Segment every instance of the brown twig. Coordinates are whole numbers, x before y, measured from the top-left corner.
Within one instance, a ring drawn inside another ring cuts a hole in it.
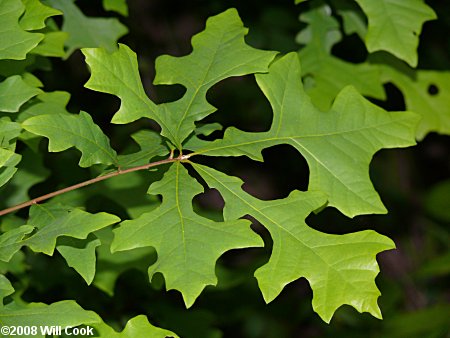
[[[157,166],[164,164],[185,160],[189,157],[181,155],[174,159],[172,154],[169,158],[139,166],[123,170],[119,168],[118,170],[77,184],[61,189],[45,195],[41,196],[11,207],[5,209],[0,211],[0,216],[13,212],[32,205],[67,192],[72,191],[85,186],[113,177],[132,172],[136,171],[145,170]]]

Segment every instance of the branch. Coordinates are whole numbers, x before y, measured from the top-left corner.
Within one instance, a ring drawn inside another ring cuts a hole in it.
[[[116,171],[70,186],[53,192],[33,199],[22,203],[12,207],[10,207],[0,211],[0,216],[13,212],[40,202],[59,195],[79,188],[117,176],[128,173],[147,169],[164,164],[180,161],[186,160],[190,155],[181,155],[175,158],[171,155],[172,156],[166,159],[135,167],[123,170],[119,169]]]

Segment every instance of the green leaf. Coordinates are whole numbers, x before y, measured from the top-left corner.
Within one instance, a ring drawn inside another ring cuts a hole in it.
[[[15,75],[9,77],[0,83],[0,111],[13,113],[18,112],[21,106],[30,99],[43,91],[35,87],[31,86],[24,81],[20,75]]]
[[[365,62],[361,63],[349,63],[332,56],[321,55],[320,57],[314,55],[313,50],[303,50],[300,53],[300,59],[305,66],[302,70],[302,75],[307,77],[309,81],[309,85],[306,91],[315,105],[323,111],[330,109],[335,98],[341,90],[347,86],[352,86],[362,95],[382,100],[386,98],[383,86],[379,81],[380,73],[379,69],[375,66]]]
[[[38,0],[21,0],[25,7],[25,12],[20,19],[19,23],[21,27],[25,30],[36,30],[44,28],[46,19],[52,16],[59,15],[63,14],[58,10],[44,5]]]
[[[352,0],[332,0],[333,7],[335,7],[338,14],[342,17],[342,21],[344,32],[348,35],[355,33],[363,40],[367,33],[367,26],[364,14],[361,10],[359,6]]]
[[[10,149],[14,149],[15,147],[15,141],[16,139],[19,135],[22,129],[19,123],[8,121],[10,120],[6,118],[2,118],[1,120],[0,118],[0,146],[1,148]]]
[[[366,44],[369,52],[384,50],[407,62],[411,67],[416,67],[418,62],[417,48],[423,23],[437,18],[435,12],[421,0],[411,0],[406,3],[402,0],[355,0],[362,8],[368,18],[368,31],[366,37]]]
[[[384,207],[370,180],[368,167],[373,154],[382,148],[405,147],[415,144],[414,133],[419,117],[412,112],[387,112],[367,101],[352,88],[348,86],[340,92],[330,112],[321,112],[314,107],[303,89],[301,81],[301,72],[298,56],[294,53],[290,53],[272,64],[268,74],[260,74],[256,76],[258,84],[272,105],[274,116],[271,128],[268,132],[250,133],[231,128],[227,129],[223,139],[207,142],[193,138],[186,144],[186,148],[207,156],[239,156],[244,155],[256,160],[262,160],[261,150],[279,144],[285,143],[293,146],[306,158],[310,169],[309,189],[326,192],[330,206],[334,206],[349,217],[361,214],[387,212]]]
[[[44,86],[42,82],[33,74],[28,72],[23,72],[21,75],[24,82],[33,87],[35,87],[39,88]]]
[[[36,46],[44,37],[44,35],[39,33],[31,33],[27,32],[20,27],[18,20],[23,13],[25,8],[21,1],[13,0],[0,0],[0,59],[8,59],[21,60],[26,58],[26,54]]]
[[[32,100],[22,107],[16,122],[22,122],[29,118],[34,116],[52,114],[69,115],[69,112],[65,109],[70,99],[70,94],[66,92],[62,91],[56,91],[52,92],[44,92],[38,95]]]
[[[31,198],[28,194],[29,189],[36,184],[43,181],[48,177],[50,173],[43,165],[43,160],[41,155],[34,152],[27,148],[22,154],[23,157],[17,172],[11,180],[8,185],[0,190],[0,194],[3,197],[0,203],[1,206],[12,206],[26,201]]]
[[[316,6],[307,12],[300,15],[299,20],[309,25],[299,33],[296,38],[296,42],[300,44],[307,45],[307,48],[315,50],[318,52],[325,52],[326,54],[330,54],[332,46],[341,40],[342,36],[339,27],[339,23],[332,15],[331,9],[329,5],[319,2],[320,6]]]
[[[365,231],[343,235],[335,235],[325,234],[308,227],[304,221],[308,214],[324,205],[327,196],[320,192],[310,191],[306,192],[294,191],[286,198],[272,201],[261,201],[244,192],[240,187],[244,184],[240,179],[229,176],[205,166],[193,164],[194,167],[211,188],[217,188],[225,200],[224,216],[225,220],[233,220],[248,214],[254,217],[268,229],[273,239],[273,249],[269,262],[254,273],[266,302],[270,302],[278,296],[286,284],[303,277],[308,280],[313,291],[313,308],[325,322],[329,322],[336,309],[345,304],[351,305],[360,312],[368,312],[378,318],[382,317],[376,301],[380,293],[375,284],[374,280],[379,271],[376,261],[376,254],[385,250],[393,249],[395,245],[390,239],[373,231]]]
[[[267,72],[268,66],[278,52],[257,50],[247,45],[244,38],[248,31],[244,26],[235,8],[230,9],[207,20],[205,30],[192,38],[193,53],[183,57],[175,57],[167,55],[160,56],[156,60],[156,76],[154,80],[154,84],[182,84],[186,89],[186,94],[178,101],[162,104],[160,108],[160,117],[171,130],[162,130],[162,134],[170,139],[179,148],[181,143],[195,128],[194,121],[198,121],[217,110],[206,101],[206,93],[212,86],[225,78],[261,72]]]
[[[190,307],[206,285],[216,285],[217,279],[214,270],[216,260],[225,252],[232,249],[259,246],[263,245],[261,239],[250,229],[248,220],[238,220],[227,222],[215,222],[200,216],[192,210],[192,198],[202,192],[202,187],[195,179],[191,177],[181,163],[177,162],[172,165],[161,181],[152,184],[149,189],[148,194],[161,194],[163,198],[162,204],[156,209],[143,215],[136,219],[122,222],[119,227],[114,230],[115,237],[111,248],[113,252],[151,246],[155,248],[158,255],[158,259],[155,264],[151,265],[148,271],[151,278],[155,272],[160,272],[164,275],[167,290],[176,289],[182,293],[186,306]]]
[[[450,135],[450,107],[448,103],[450,100],[450,72],[443,71],[423,70],[415,71],[408,68],[406,71],[392,64],[391,65],[382,67],[382,76],[384,82],[390,82],[394,84],[402,91],[407,109],[419,113],[422,118],[418,126],[416,134],[416,139],[421,140],[430,132],[436,132],[441,134]]]
[[[4,185],[13,177],[17,170],[16,165],[20,162],[21,156],[12,152],[13,151],[5,150],[0,148],[0,164],[2,164],[0,167],[0,188]]]
[[[0,311],[2,310],[3,306],[3,299],[9,295],[11,295],[13,292],[14,294],[14,289],[11,284],[9,280],[2,274],[0,274]]]
[[[64,22],[61,30],[68,33],[69,37],[66,42],[67,49],[67,58],[74,50],[85,47],[103,47],[110,51],[115,50],[117,40],[128,32],[128,29],[115,18],[94,18],[85,16],[73,2],[73,0],[46,0],[50,5],[55,8],[62,11],[64,15]]]
[[[156,254],[154,249],[150,247],[140,248],[120,252],[111,253],[110,246],[113,240],[113,233],[111,228],[106,228],[99,231],[95,234],[100,240],[102,245],[97,248],[97,266],[95,276],[93,283],[96,287],[105,292],[110,296],[114,296],[114,289],[116,281],[121,274],[126,271],[132,269],[136,269],[146,274],[148,268],[149,262],[156,260]]]
[[[124,16],[128,16],[128,8],[126,0],[103,0],[103,6],[105,10],[110,11],[114,11]]]
[[[0,187],[7,183],[13,176],[17,170],[15,166],[19,163],[21,159],[21,155],[15,153],[16,138],[20,133],[21,129],[20,124],[10,121],[6,118],[0,120]]]
[[[27,71],[27,69],[33,68],[36,59],[35,55],[27,54],[26,59],[22,60],[0,60],[0,74],[4,77],[8,77],[14,75],[24,75]],[[35,87],[40,87],[39,85]]]
[[[202,135],[207,136],[211,134],[216,131],[222,130],[223,126],[221,124],[217,123],[209,123],[207,124],[200,124],[195,130],[195,134],[198,135]]]
[[[141,248],[120,252],[111,253],[110,247],[113,240],[113,233],[111,228],[106,228],[96,232],[96,237],[100,239],[102,245],[97,248],[97,264],[95,276],[92,284],[109,295],[114,296],[114,289],[116,281],[121,274],[126,271],[132,269],[137,269],[145,274],[148,268],[149,262],[156,260],[156,254],[154,249],[150,247]]]
[[[91,89],[115,95],[121,99],[121,107],[112,119],[112,123],[129,123],[143,117],[154,119],[162,126],[161,134],[166,137],[177,147],[181,150],[181,143],[195,128],[194,122],[200,120],[215,111],[214,107],[209,104],[206,99],[206,93],[212,86],[225,78],[259,72],[266,72],[269,64],[275,56],[276,52],[257,50],[245,44],[244,37],[247,33],[235,9],[231,9],[208,19],[205,30],[192,38],[193,53],[183,57],[161,56],[156,60],[156,71],[155,84],[180,84],[186,87],[186,93],[181,99],[156,106],[146,95],[139,79],[136,56],[128,47],[121,45],[116,53],[110,54],[103,50],[95,49],[87,49],[83,50],[92,73],[91,77],[85,86]]]
[[[100,318],[95,312],[85,310],[74,301],[68,300],[57,302],[49,305],[42,303],[19,304],[14,302],[8,304],[0,309],[0,321],[3,326],[35,326],[39,327],[44,325],[51,326],[65,327],[69,326],[74,327],[81,325],[87,325],[101,322]],[[37,334],[32,337],[45,338],[45,335],[41,334],[39,328]],[[17,337],[30,337],[18,335]]]
[[[144,165],[149,163],[151,159],[157,156],[162,156],[168,154],[168,148],[162,144],[162,139],[158,133],[148,130],[140,130],[132,135],[132,137],[136,142],[139,146],[141,150],[137,152],[129,154],[123,155],[118,156],[118,163],[122,169],[135,166]]]
[[[101,245],[100,240],[91,235],[89,239],[79,240],[72,238],[64,238],[58,242],[56,248],[66,261],[68,265],[76,270],[81,275],[88,285],[90,285],[94,279],[96,267],[96,248]]]
[[[69,35],[65,32],[61,32],[57,31],[55,32],[51,31],[45,33],[44,39],[31,51],[31,53],[49,57],[65,57],[64,45]]]
[[[5,262],[9,262],[12,257],[16,252],[20,250],[23,245],[24,238],[34,230],[34,226],[24,225],[14,229],[10,230],[4,233],[0,237],[0,260]]]
[[[49,141],[48,147],[50,152],[57,152],[65,150],[74,146],[82,153],[79,165],[82,167],[88,167],[98,163],[107,164],[117,164],[117,154],[111,147],[108,138],[94,122],[88,113],[81,111],[79,115],[62,115],[50,114],[33,117],[28,119],[22,123],[22,127],[31,133],[47,137]]]
[[[29,267],[26,261],[25,253],[21,251],[17,251],[11,258],[8,262],[5,262],[0,260],[0,274],[3,274],[10,273],[16,276],[22,276],[26,275],[27,271],[29,271]]]
[[[105,49],[95,48],[84,48],[82,51],[91,70],[91,76],[85,86],[90,89],[115,95],[121,99],[120,108],[111,122],[115,123],[124,123],[133,121],[145,116],[153,119],[158,120],[157,106],[148,98],[144,90],[138,71],[137,56],[130,48],[120,43],[118,50],[110,54]],[[126,116],[128,121],[116,120],[121,116]]]
[[[21,243],[28,246],[35,252],[42,252],[48,255],[53,255],[56,243],[58,237],[65,236],[81,239],[86,239],[90,233],[116,223],[121,220],[117,216],[105,213],[92,214],[79,209],[65,208],[58,206],[35,205],[30,208],[30,218],[27,223],[39,229],[32,235]]]
[[[139,315],[129,320],[126,325],[122,332],[116,332],[110,327],[103,323],[94,325],[98,332],[100,337],[117,338],[133,338],[137,337],[146,338],[166,338],[170,337],[174,338],[178,338],[179,336],[170,331],[156,327],[149,323],[148,318],[144,315]]]
[[[385,96],[383,87],[379,80],[380,76],[380,71],[378,67],[367,62],[359,63],[346,62],[338,58],[334,57],[331,53],[331,49],[333,45],[341,40],[341,35],[338,22],[332,15],[331,8],[327,5],[323,4],[313,8],[300,16],[301,21],[308,23],[307,27],[298,34],[297,38],[297,42],[306,46],[300,50],[299,54],[302,66],[302,76],[306,78],[308,85],[305,89],[313,102],[318,108],[325,111],[329,109],[337,94],[345,87],[350,85],[363,95],[379,99],[384,101]]]
[[[13,151],[6,149],[0,148],[0,168],[3,167],[11,167],[16,165],[19,163],[21,156],[17,154],[16,155]]]

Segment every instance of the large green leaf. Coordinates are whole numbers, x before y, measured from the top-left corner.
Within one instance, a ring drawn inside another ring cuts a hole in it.
[[[30,99],[35,96],[43,92],[37,88],[30,85],[24,81],[20,75],[15,75],[9,77],[0,83],[0,111],[5,112],[12,112],[10,113],[18,112],[21,106]]]
[[[111,148],[108,138],[94,122],[88,113],[81,111],[79,115],[50,114],[32,117],[22,123],[22,127],[29,132],[49,138],[49,143],[48,147],[50,152],[57,152],[65,150],[74,146],[82,153],[79,164],[82,167],[88,167],[98,163],[107,164],[117,164],[117,155],[114,149]]]
[[[279,295],[285,285],[304,276],[308,280],[313,291],[313,309],[328,323],[336,309],[345,304],[349,304],[360,312],[368,312],[378,318],[382,317],[376,301],[380,293],[375,284],[374,280],[379,271],[376,261],[376,254],[382,251],[394,248],[394,243],[388,238],[373,231],[365,231],[343,235],[330,235],[309,228],[304,221],[308,214],[326,204],[326,195],[320,192],[310,191],[306,192],[294,191],[285,199],[269,201],[261,201],[244,192],[240,187],[244,184],[240,179],[229,176],[205,166],[193,164],[194,167],[211,188],[217,188],[225,200],[224,216],[225,220],[234,220],[248,214],[254,217],[268,229],[273,239],[273,249],[269,262],[257,270],[255,275],[266,302],[270,302]]]
[[[368,18],[368,29],[366,37],[366,44],[369,52],[384,50],[407,62],[411,67],[416,67],[418,62],[417,48],[419,41],[419,36],[424,22],[431,20],[436,19],[436,15],[432,9],[421,0],[410,0],[406,2],[403,0],[355,0],[362,8]]]
[[[143,215],[136,219],[122,222],[120,226],[114,230],[115,237],[111,248],[113,252],[151,246],[157,250],[158,260],[148,269],[150,278],[155,272],[160,272],[164,275],[167,289],[177,289],[182,293],[186,306],[190,307],[206,285],[216,285],[217,279],[214,269],[216,260],[225,252],[232,249],[258,246],[262,246],[262,240],[250,229],[248,220],[235,220],[228,222],[214,222],[195,213],[192,208],[192,199],[203,190],[201,185],[191,177],[181,163],[177,162],[172,165],[161,181],[152,184],[149,189],[148,194],[161,194],[163,199],[162,204],[156,209]]]
[[[39,33],[31,33],[27,32],[20,27],[18,20],[23,13],[25,8],[21,1],[15,0],[0,0],[0,59],[8,59],[21,60],[26,58],[26,54],[36,46],[44,37],[44,35]]]
[[[306,77],[306,90],[311,99],[316,106],[325,111],[329,109],[337,94],[346,86],[351,85],[363,95],[379,99],[385,99],[384,89],[379,80],[380,75],[380,71],[378,67],[372,64],[366,62],[360,63],[355,63],[347,62],[335,57],[331,53],[331,49],[333,45],[341,40],[341,35],[338,22],[332,15],[331,9],[326,3],[313,8],[300,16],[300,20],[309,23],[307,27],[301,31],[297,37],[297,42],[306,46],[300,50],[299,54],[302,66],[302,76]]]
[[[39,0],[21,0],[25,7],[25,12],[20,19],[19,23],[21,27],[25,30],[36,30],[41,29],[46,27],[45,23],[46,19],[52,16],[59,15],[63,14],[58,10],[53,8],[42,4]]]
[[[185,95],[177,101],[165,103],[157,106],[148,99],[140,82],[135,54],[126,46],[121,46],[118,52],[111,54],[99,49],[87,49],[83,50],[92,73],[91,77],[85,86],[91,89],[116,95],[121,99],[121,107],[112,119],[113,123],[129,123],[142,117],[146,117],[156,120],[162,127],[162,135],[166,137],[177,147],[181,149],[181,143],[195,128],[194,122],[200,120],[215,111],[214,107],[209,104],[206,99],[206,93],[213,85],[225,78],[259,72],[266,72],[269,64],[273,59],[276,52],[257,50],[245,44],[244,37],[247,33],[235,9],[231,9],[208,19],[205,30],[192,38],[193,53],[183,57],[161,56],[156,60],[156,71],[155,84],[182,84],[186,89]]]
[[[245,155],[256,160],[262,160],[261,149],[284,143],[292,145],[306,158],[310,169],[309,189],[327,192],[329,205],[337,208],[346,215],[352,217],[356,215],[370,213],[382,213],[386,211],[370,180],[368,167],[373,154],[382,148],[403,147],[415,144],[414,135],[419,118],[416,114],[409,112],[387,112],[367,101],[350,86],[339,92],[330,112],[322,112],[316,109],[303,89],[299,61],[296,53],[290,53],[272,64],[268,74],[260,74],[256,76],[258,84],[272,105],[274,116],[271,128],[268,132],[258,133],[248,133],[232,128],[227,129],[223,139],[208,142],[193,138],[186,144],[186,148],[194,150],[196,154],[202,154],[210,156],[238,156]]]
[[[85,47],[103,47],[110,51],[115,50],[117,40],[128,32],[127,28],[115,18],[86,17],[74,3],[74,0],[46,0],[50,5],[55,8],[62,11],[64,15],[64,22],[62,27],[62,31],[66,32],[70,35],[66,42],[67,50],[68,57],[74,50]]]

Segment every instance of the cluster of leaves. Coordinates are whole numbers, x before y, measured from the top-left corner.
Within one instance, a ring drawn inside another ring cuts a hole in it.
[[[249,214],[267,229],[273,241],[271,258],[254,273],[266,303],[274,300],[286,285],[302,277],[307,279],[313,292],[312,309],[328,323],[338,307],[346,304],[381,319],[377,300],[380,293],[374,281],[379,270],[375,255],[395,247],[392,240],[371,230],[339,235],[327,234],[313,229],[304,222],[310,213],[332,206],[348,217],[387,212],[369,177],[369,163],[379,149],[411,146],[431,131],[450,135],[449,91],[450,73],[416,70],[418,38],[423,22],[435,18],[434,11],[420,0],[409,8],[388,0],[381,6],[372,1],[310,1],[300,18],[307,25],[296,38],[303,48],[285,55],[251,47],[244,40],[247,32],[235,8],[209,18],[203,31],[192,38],[192,53],[182,57],[163,55],[156,59],[155,85],[182,85],[186,91],[180,99],[156,104],[147,96],[140,78],[136,54],[127,46],[115,42],[128,31],[117,19],[86,17],[71,0],[0,0],[0,37],[3,42],[0,52],[0,167],[1,205],[10,207],[28,200],[28,190],[51,174],[42,163],[41,140],[48,139],[48,152],[60,152],[73,147],[80,151],[79,167],[89,168],[106,195],[124,208],[130,219],[121,220],[116,214],[86,212],[86,206],[94,188],[57,196],[46,203],[31,205],[28,216],[10,214],[2,217],[0,238],[1,282],[0,322],[4,325],[93,325],[100,336],[176,337],[175,333],[153,327],[143,315],[130,319],[121,333],[115,331],[94,312],[85,310],[71,299],[50,304],[24,302],[20,296],[28,286],[21,279],[27,270],[26,257],[33,252],[53,256],[55,249],[84,280],[109,294],[113,294],[115,281],[126,270],[133,266],[148,272],[150,281],[156,272],[163,274],[166,290],[175,289],[182,294],[186,307],[191,307],[207,285],[217,285],[216,262],[228,250],[264,246],[261,237],[250,228],[251,222],[243,217]],[[119,154],[111,147],[109,139],[88,113],[71,114],[65,108],[71,96],[65,92],[45,92],[41,82],[32,72],[51,68],[49,57],[66,58],[80,47],[92,74],[85,86],[93,90],[114,95],[120,99],[120,109],[113,115],[112,124],[128,124],[140,119],[155,120],[161,128],[160,134],[144,128],[131,136],[141,148],[135,152]],[[255,161],[263,161],[262,150],[281,144],[292,145],[306,160],[310,169],[308,191],[293,191],[284,199],[260,200],[242,189],[244,181],[195,161],[201,156],[246,156]],[[247,132],[231,127],[226,129],[222,139],[207,140],[204,136],[222,127],[216,123],[200,122],[216,110],[206,99],[207,91],[225,78],[254,74],[257,84],[271,105],[274,119],[267,132]],[[358,33],[371,53],[366,61],[358,64],[349,63],[331,55],[331,48],[343,38],[336,15],[341,16],[345,34]],[[195,212],[192,200],[208,189],[217,189],[225,203],[222,215],[214,220]],[[408,111],[387,112],[363,96],[385,100],[383,84],[391,81],[403,92]],[[127,15],[126,1],[103,0],[103,8]],[[151,185],[136,172],[155,167],[156,171],[149,174]],[[124,188],[131,188],[139,203],[123,194]],[[64,21],[59,29],[52,17],[61,15]],[[429,93],[430,85],[438,87],[438,93]]]

